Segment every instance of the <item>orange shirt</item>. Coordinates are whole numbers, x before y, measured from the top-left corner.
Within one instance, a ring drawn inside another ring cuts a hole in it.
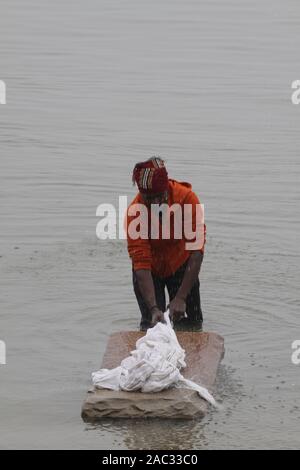
[[[165,278],[175,273],[185,262],[193,252],[186,247],[186,242],[192,242],[192,240],[185,238],[184,228],[182,228],[183,236],[179,239],[174,238],[174,219],[175,213],[170,215],[170,239],[162,239],[162,232],[161,223],[159,223],[159,238],[155,239],[151,238],[151,211],[147,208],[148,218],[148,239],[141,238],[133,239],[129,236],[128,230],[130,223],[140,215],[128,215],[129,209],[135,204],[143,204],[142,195],[138,194],[129,206],[127,210],[127,237],[128,253],[132,260],[134,270],[144,269],[151,270],[155,275]],[[191,227],[193,231],[201,229],[203,233],[200,239],[200,245],[197,245],[197,250],[204,251],[206,228],[202,218],[202,225],[196,224],[196,206],[201,203],[196,195],[192,190],[192,186],[188,183],[178,182],[169,178],[168,201],[168,205],[177,204],[181,206],[181,210],[178,205],[176,209],[181,211],[183,224],[185,219],[184,205],[189,203],[191,210]],[[158,217],[155,221],[158,222]]]

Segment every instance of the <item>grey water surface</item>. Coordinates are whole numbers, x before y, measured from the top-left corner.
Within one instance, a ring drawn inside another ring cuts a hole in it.
[[[299,298],[299,177],[300,107],[291,103],[291,83],[299,78],[300,3],[296,0],[205,0],[201,1],[157,0],[92,0],[78,1],[0,0],[0,77],[7,85],[7,105],[0,105],[0,337],[7,345],[7,365],[0,365],[0,448],[137,449],[298,448],[300,444],[300,365],[292,364],[292,341],[300,339]],[[223,404],[223,412],[211,410],[202,422],[120,421],[88,426],[80,420],[80,407],[90,383],[90,372],[98,370],[109,333],[138,328],[139,314],[131,284],[131,269],[124,240],[99,241],[96,236],[96,207],[103,202],[117,204],[119,195],[135,196],[130,174],[135,163],[158,153],[166,160],[170,177],[192,183],[205,208],[208,237],[201,275],[202,306],[205,318],[205,330],[217,332],[225,337],[226,354],[218,376],[216,396]]]

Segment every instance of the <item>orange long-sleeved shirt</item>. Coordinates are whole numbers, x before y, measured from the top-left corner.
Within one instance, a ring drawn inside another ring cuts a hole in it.
[[[128,231],[130,224],[137,216],[128,215],[129,209],[135,204],[143,204],[143,200],[139,192],[128,208],[127,213],[127,237],[128,253],[132,260],[134,270],[145,269],[150,270],[156,275],[163,278],[171,275],[177,271],[185,262],[193,251],[186,249],[186,243],[193,241],[185,239],[184,230],[182,228],[183,236],[179,239],[174,238],[174,218],[175,214],[170,216],[170,239],[163,239],[160,226],[159,238],[155,239],[151,238],[151,223],[150,210],[147,208],[148,216],[148,238],[144,239],[140,237],[136,239],[131,238]],[[188,183],[180,182],[170,179],[168,191],[168,205],[180,204],[182,213],[182,221],[184,224],[184,205],[189,204],[192,209],[191,213],[192,223],[192,231],[199,230],[199,225],[196,226],[196,207],[200,202],[197,196],[192,190],[192,186]],[[204,251],[206,228],[202,218],[202,224],[200,224],[200,228],[203,232],[201,239],[201,245],[197,246],[197,250]]]

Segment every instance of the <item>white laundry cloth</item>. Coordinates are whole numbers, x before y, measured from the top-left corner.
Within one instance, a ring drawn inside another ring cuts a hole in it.
[[[192,389],[198,392],[199,395],[213,405],[217,406],[215,400],[206,388],[200,386],[194,382],[186,379],[180,374],[180,369],[185,367],[185,352],[179,344],[175,333],[172,327],[169,316],[169,310],[164,315],[165,323],[158,322],[154,327],[147,330],[146,335],[139,339],[136,343],[136,349],[129,354],[131,355],[121,362],[120,366],[110,370],[106,369],[102,369],[96,372],[92,373],[92,382],[96,388],[114,390],[135,391],[139,391],[147,393],[154,392],[158,392],[171,387]]]

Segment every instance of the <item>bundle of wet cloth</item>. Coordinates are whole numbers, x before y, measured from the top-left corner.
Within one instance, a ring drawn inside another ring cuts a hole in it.
[[[185,351],[181,348],[171,324],[168,310],[164,314],[165,323],[158,322],[153,328],[148,329],[146,335],[137,341],[135,350],[131,352],[129,356],[121,362],[120,366],[113,369],[102,369],[96,372],[92,373],[92,382],[96,388],[104,389],[129,391],[140,391],[146,393],[159,392],[171,387],[184,388],[191,389],[197,391],[199,395],[214,406],[217,406],[216,401],[207,389],[183,377],[179,370],[186,366],[185,359]]]

